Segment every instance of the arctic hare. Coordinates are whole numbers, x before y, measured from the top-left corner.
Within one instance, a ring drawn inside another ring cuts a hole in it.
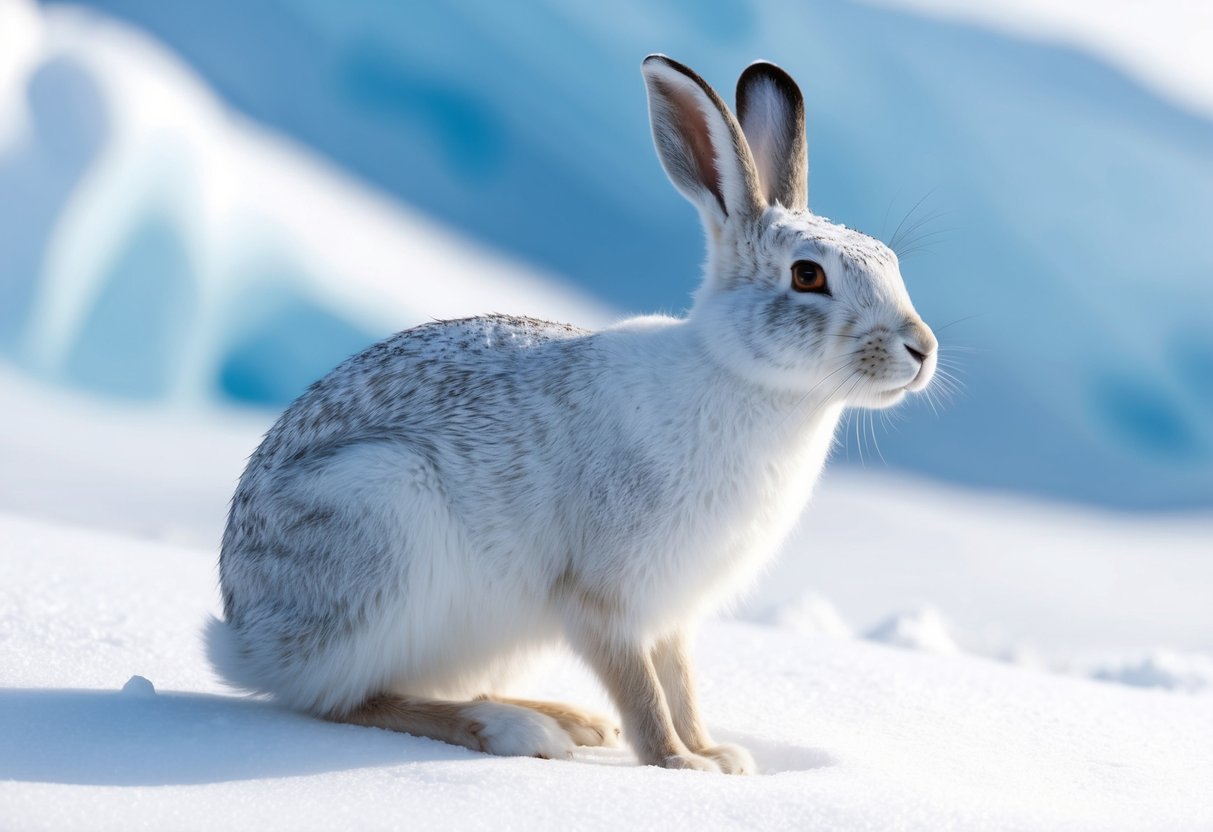
[[[895,256],[882,242],[809,213],[803,99],[792,78],[771,63],[754,63],[737,82],[737,118],[698,74],[664,55],[643,61],[655,145],[670,180],[700,210],[709,251],[704,277],[685,318],[643,317],[595,333],[533,319],[495,316],[431,323],[401,333],[345,361],[291,404],[251,458],[232,501],[220,562],[225,619],[208,630],[210,659],[228,681],[323,718],[396,730],[503,755],[566,756],[576,744],[610,744],[618,732],[609,721],[566,705],[507,699],[497,693],[532,652],[563,639],[596,672],[622,715],[623,735],[644,764],[735,773],[755,770],[747,751],[713,741],[697,708],[687,637],[696,620],[738,593],[776,549],[810,496],[845,406],[885,408],[929,384],[936,364],[936,339],[911,306]]]

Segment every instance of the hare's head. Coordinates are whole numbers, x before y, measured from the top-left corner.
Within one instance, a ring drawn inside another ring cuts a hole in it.
[[[927,386],[935,371],[937,346],[935,336],[914,310],[900,274],[897,256],[878,240],[808,212],[808,166],[803,97],[794,81],[777,66],[759,61],[745,70],[738,82],[736,119],[713,89],[690,69],[661,55],[651,55],[643,63],[655,143],[664,168],[676,187],[699,209],[708,236],[709,256],[704,279],[690,317],[704,334],[703,348],[735,373],[772,388],[818,394],[822,399],[869,407],[886,407]]]

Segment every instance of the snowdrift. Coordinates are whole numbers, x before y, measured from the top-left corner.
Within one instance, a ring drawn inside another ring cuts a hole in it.
[[[625,749],[587,750],[571,762],[492,758],[436,742],[370,729],[324,723],[224,692],[209,678],[196,626],[213,607],[213,554],[92,531],[70,530],[1,516],[0,674],[7,686],[0,691],[0,817],[11,828],[108,829],[224,828],[261,830],[355,828],[567,829],[788,828],[875,829],[1191,829],[1213,824],[1208,784],[1213,776],[1213,711],[1207,699],[1034,673],[980,659],[930,655],[731,622],[709,624],[699,640],[704,706],[716,735],[749,745],[763,774],[744,778],[640,767]],[[578,666],[560,657],[525,688],[526,693],[602,706],[601,694]]]

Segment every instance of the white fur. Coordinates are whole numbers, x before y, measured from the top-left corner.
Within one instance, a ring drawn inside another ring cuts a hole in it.
[[[468,706],[463,710],[467,716],[481,723],[483,727],[477,734],[486,752],[504,756],[524,756],[563,759],[570,757],[575,747],[568,734],[551,718],[530,709],[491,701],[481,701]]]
[[[713,748],[704,751],[704,755],[715,761],[722,770],[728,773],[739,774],[754,774],[758,769],[752,756],[746,749],[734,744],[722,744]]]
[[[221,675],[240,687],[269,693],[290,706],[322,715],[343,714],[383,692],[459,701],[498,691],[534,652],[562,639],[583,651],[608,643],[649,648],[742,592],[773,554],[813,492],[845,405],[886,406],[929,377],[902,345],[934,353],[934,340],[909,303],[892,252],[876,241],[807,213],[775,205],[750,213],[758,182],[749,153],[732,154],[737,123],[675,69],[650,59],[645,73],[702,99],[732,211],[713,214],[710,182],[691,195],[710,218],[708,273],[687,318],[644,316],[594,334],[527,319],[485,318],[433,324],[403,333],[339,366],[288,409],[250,461],[233,501],[220,564],[227,619],[208,630],[210,657]],[[563,756],[570,739],[551,719],[523,709],[488,702],[473,704],[496,752]],[[806,256],[821,262],[830,273],[833,297],[792,293],[789,264]],[[748,753],[725,745],[714,762],[691,755],[693,767],[753,770]]]
[[[777,165],[793,151],[786,146],[788,137],[781,128],[791,117],[789,104],[779,93],[772,81],[765,79],[755,83],[750,93],[749,109],[742,127],[756,163],[760,181],[766,189],[767,184],[777,180],[784,173]]]

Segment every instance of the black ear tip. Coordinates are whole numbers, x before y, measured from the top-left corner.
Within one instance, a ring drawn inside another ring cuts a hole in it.
[[[642,63],[642,71],[646,70],[662,68],[671,69],[684,74],[692,74],[690,69],[666,55],[661,53],[653,53],[645,57]]]
[[[772,83],[792,101],[802,100],[802,95],[798,85],[788,73],[776,64],[765,60],[758,60],[748,65],[739,78],[737,86],[737,96],[739,101],[744,99],[748,87],[760,80],[766,80]]]
[[[662,66],[675,71],[681,74],[694,79],[699,80],[699,76],[687,66],[661,53],[652,53],[645,58],[642,63],[642,70]]]
[[[763,75],[772,77],[779,76],[790,78],[787,72],[776,64],[766,60],[756,60],[746,67],[742,74],[742,77]]]

